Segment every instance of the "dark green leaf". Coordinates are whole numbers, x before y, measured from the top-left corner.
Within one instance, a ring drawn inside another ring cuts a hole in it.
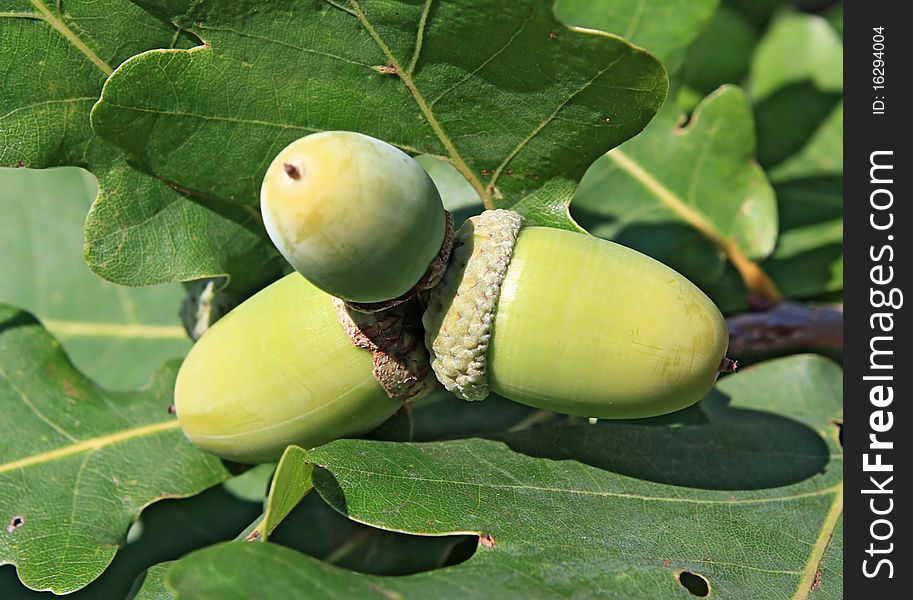
[[[270,541],[292,548],[313,557],[345,569],[377,575],[402,575],[433,570],[446,565],[455,545],[475,541],[469,536],[451,536],[435,537],[412,535],[375,528],[352,521],[332,509],[315,493],[306,497],[283,521],[270,537]]]
[[[268,492],[269,483],[275,470],[276,464],[268,463],[255,466],[243,473],[226,481],[222,485],[227,492],[238,499],[262,504]]]
[[[761,265],[768,271],[789,298],[811,298],[830,291],[841,290],[843,286],[843,206],[842,179],[838,177],[819,177],[793,180],[776,185],[782,230],[775,253]]]
[[[807,153],[817,154],[821,159],[817,165],[808,164],[806,169],[800,171],[804,176],[824,172],[839,172],[842,167],[842,138],[842,110],[836,111],[841,100],[841,93],[826,93],[817,89],[812,82],[807,80],[781,87],[757,103],[755,108],[758,130],[758,159],[763,167],[774,173],[797,171],[798,162],[810,163],[818,157],[813,155],[804,159],[794,158],[791,165],[780,168],[776,166],[808,147]],[[815,135],[832,136],[832,131],[837,137],[816,142]],[[829,157],[823,150],[815,145],[828,144]],[[828,126],[827,121],[836,121]]]
[[[537,1],[405,2],[273,2],[256,6],[225,0],[193,5],[189,13],[172,16],[208,43],[192,50],[148,52],[127,62],[109,79],[91,118],[96,133],[126,150],[138,164],[161,179],[234,209],[256,210],[260,181],[272,157],[287,143],[307,133],[329,129],[360,130],[412,152],[439,155],[450,161],[489,205],[516,206],[536,222],[574,229],[565,208],[578,179],[596,157],[642,130],[665,98],[667,83],[662,67],[649,55],[615,36],[569,29],[554,19],[550,4]],[[142,206],[119,206],[134,219]],[[176,236],[179,249],[190,232],[185,228]]]
[[[365,572],[389,575],[410,573],[441,567],[460,538],[452,537],[438,540],[389,532],[360,525],[344,518],[330,509],[322,501],[301,503],[312,487],[311,464],[307,462],[306,452],[300,448],[292,446],[283,454],[271,483],[263,514],[241,533],[235,539],[254,542],[278,541],[335,564]],[[280,525],[279,535],[273,539],[273,534]]]
[[[823,599],[840,600],[844,598],[843,591],[844,570],[843,559],[843,519],[842,516],[835,530],[834,535],[825,553],[820,566],[813,577],[812,590],[815,593],[810,596],[816,600]]]
[[[842,77],[842,40],[822,17],[785,11],[777,16],[759,44],[753,60],[749,83],[752,94],[758,100],[757,113],[759,133],[759,157],[763,166],[769,171],[773,181],[785,181],[789,179],[842,174]]]
[[[825,17],[828,21],[835,29],[842,38],[844,34],[843,9],[842,3],[840,3],[827,10]]]
[[[391,441],[412,441],[413,435],[412,403],[410,403],[403,406],[393,415],[378,427],[362,436],[368,439]]]
[[[266,542],[273,531],[312,488],[312,467],[307,461],[306,451],[296,446],[288,446],[282,456],[272,478],[264,506],[263,514],[243,532],[237,538],[246,541]]]
[[[493,393],[483,402],[467,402],[440,388],[427,397],[416,403],[412,409],[413,428],[413,441],[430,441],[443,439],[462,438],[505,431],[514,428],[523,428],[531,424],[549,421],[565,417],[510,401]]]
[[[724,2],[742,14],[753,26],[758,31],[762,31],[767,25],[769,20],[777,10],[779,8],[786,4],[786,0],[724,0]]]
[[[781,222],[781,233],[775,252],[763,265],[788,297],[809,298],[840,290],[843,286],[842,221],[843,126],[841,40],[821,17],[784,11],[775,18],[760,44],[753,62],[752,83],[754,91],[762,97],[756,106],[760,161],[768,171],[777,191]],[[791,56],[809,56],[787,67]]]
[[[843,107],[842,103],[834,108],[820,123],[816,130],[809,136],[802,147],[788,159],[780,163],[769,172],[773,182],[783,182],[795,179],[822,176],[833,176],[842,179],[843,167]]]
[[[757,40],[757,32],[743,15],[725,3],[720,5],[706,29],[689,48],[682,71],[682,82],[705,96],[724,84],[741,84],[748,71],[751,55]]]
[[[824,18],[813,15],[785,11],[778,14],[758,45],[752,60],[748,89],[754,98],[761,99],[785,85],[810,80],[819,90],[827,92],[841,92],[843,80],[843,52],[841,38]]]
[[[125,0],[49,2],[45,0],[0,0],[0,72],[4,73],[0,107],[0,166],[48,167],[74,164],[88,169],[100,180],[100,194],[86,222],[86,258],[91,268],[107,279],[129,285],[141,285],[231,274],[240,289],[255,288],[277,277],[278,255],[266,242],[258,216],[241,207],[216,205],[204,198],[193,197],[136,168],[121,152],[95,137],[89,126],[89,112],[110,72],[127,58],[151,48],[188,48],[197,42],[190,34]]]
[[[137,392],[109,392],[96,386],[73,368],[58,343],[28,313],[0,306],[0,462],[0,504],[7,529],[0,533],[0,564],[16,564],[19,577],[31,589],[64,593],[76,590],[91,582],[108,566],[142,508],[160,499],[194,495],[229,476],[218,459],[201,453],[182,437],[176,418],[169,414],[175,370],[172,366],[158,373],[148,389]]]
[[[166,579],[168,571],[173,564],[173,560],[150,567],[144,575],[137,579],[134,585],[134,591],[137,593],[129,600],[172,600],[175,596],[167,589]]]
[[[259,504],[239,501],[217,486],[191,498],[160,501],[144,509],[139,521],[132,527],[128,542],[101,576],[86,587],[67,596],[68,600],[119,600],[126,597],[136,578],[146,569],[162,561],[179,558],[189,552],[204,546],[232,539],[243,524],[253,518],[260,509]],[[0,569],[0,597],[6,599],[51,600],[56,597],[49,593],[31,592],[21,586],[12,568]]]

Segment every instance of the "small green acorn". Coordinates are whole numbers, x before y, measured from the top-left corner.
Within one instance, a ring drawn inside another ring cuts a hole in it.
[[[580,233],[540,227],[522,227],[522,217],[510,211],[496,210],[469,219],[455,235],[451,263],[441,284],[431,292],[424,318],[426,340],[435,373],[447,389],[467,400],[481,400],[491,391],[521,403],[576,416],[606,418],[640,418],[673,412],[700,400],[712,387],[720,371],[732,369],[724,355],[729,341],[725,321],[713,302],[683,276],[655,260],[623,246]]]
[[[300,138],[280,151],[267,170],[261,189],[261,208],[264,224],[274,244],[295,269],[322,290],[351,303],[369,304],[389,301],[406,295],[418,285],[443,249],[447,252],[448,216],[444,210],[437,190],[427,173],[415,160],[394,146],[362,134],[343,131],[325,131]]]
[[[202,449],[235,462],[257,463],[277,460],[289,443],[311,448],[338,438],[359,435],[380,425],[407,401],[421,396],[436,385],[421,338],[415,305],[402,305],[377,316],[355,314],[294,272],[260,291],[223,317],[202,335],[181,365],[175,386],[175,410],[185,435]],[[357,325],[363,334],[356,346],[347,331]]]

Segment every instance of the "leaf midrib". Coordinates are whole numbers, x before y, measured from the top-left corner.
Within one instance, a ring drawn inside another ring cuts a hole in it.
[[[46,319],[42,319],[43,324],[56,338],[80,338],[87,337],[120,338],[169,339],[186,340],[187,335],[183,327],[176,325],[156,325],[136,323],[125,323]]]
[[[179,428],[179,422],[175,419],[142,426],[105,435],[83,440],[79,442],[9,462],[0,465],[0,474],[69,457],[85,452],[93,452],[105,447],[129,440]]]
[[[453,165],[468,181],[482,200],[486,208],[490,209],[494,208],[491,195],[482,183],[475,175],[450,138],[445,131],[415,83],[411,72],[418,60],[418,53],[421,47],[416,47],[409,70],[405,70],[361,9],[359,3],[355,0],[348,0],[349,5],[352,9],[349,14],[353,14],[365,28],[411,94],[419,109],[446,150]],[[423,30],[431,2],[427,2],[421,23]]]
[[[371,476],[433,484],[448,484],[498,490],[518,490],[538,492],[570,494],[600,497],[614,497],[634,500],[679,503],[719,505],[737,505],[760,504],[788,501],[797,499],[821,496],[842,491],[842,482],[826,488],[784,496],[755,498],[710,500],[681,497],[659,497],[636,494],[606,491],[524,485],[515,485],[492,483],[481,483],[399,475],[387,473],[315,463],[319,466],[330,471],[348,471],[363,476]]]
[[[747,289],[751,292],[778,302],[782,297],[776,285],[757,263],[751,260],[733,239],[729,239],[720,233],[716,227],[699,212],[690,206],[677,194],[670,189],[633,158],[617,147],[606,154],[614,162],[617,167],[626,173],[646,189],[673,213],[695,229],[724,253],[739,273]]]
[[[843,513],[843,485],[841,481],[838,491],[822,524],[821,529],[807,561],[803,575],[792,598],[794,600],[806,600],[811,592],[815,577],[838,524]]]
[[[519,143],[503,160],[494,171],[488,185],[489,189],[493,189],[504,170],[511,162],[546,126],[550,124],[567,105],[569,103],[586,90],[596,81],[608,72],[619,62],[623,59],[624,55],[620,53],[611,63],[599,71],[581,87],[566,98]]]

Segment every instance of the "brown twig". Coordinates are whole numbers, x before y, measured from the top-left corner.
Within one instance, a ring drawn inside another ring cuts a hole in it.
[[[733,356],[741,356],[747,354],[762,354],[801,350],[830,349],[840,349],[843,345],[843,312],[842,305],[806,305],[788,301],[776,304],[763,311],[736,315],[727,319],[730,337],[729,354]]]

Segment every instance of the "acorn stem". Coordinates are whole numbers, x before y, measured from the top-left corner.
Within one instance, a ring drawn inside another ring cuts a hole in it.
[[[724,357],[721,362],[719,369],[719,373],[737,373],[739,369],[739,361],[730,359],[728,357]]]

